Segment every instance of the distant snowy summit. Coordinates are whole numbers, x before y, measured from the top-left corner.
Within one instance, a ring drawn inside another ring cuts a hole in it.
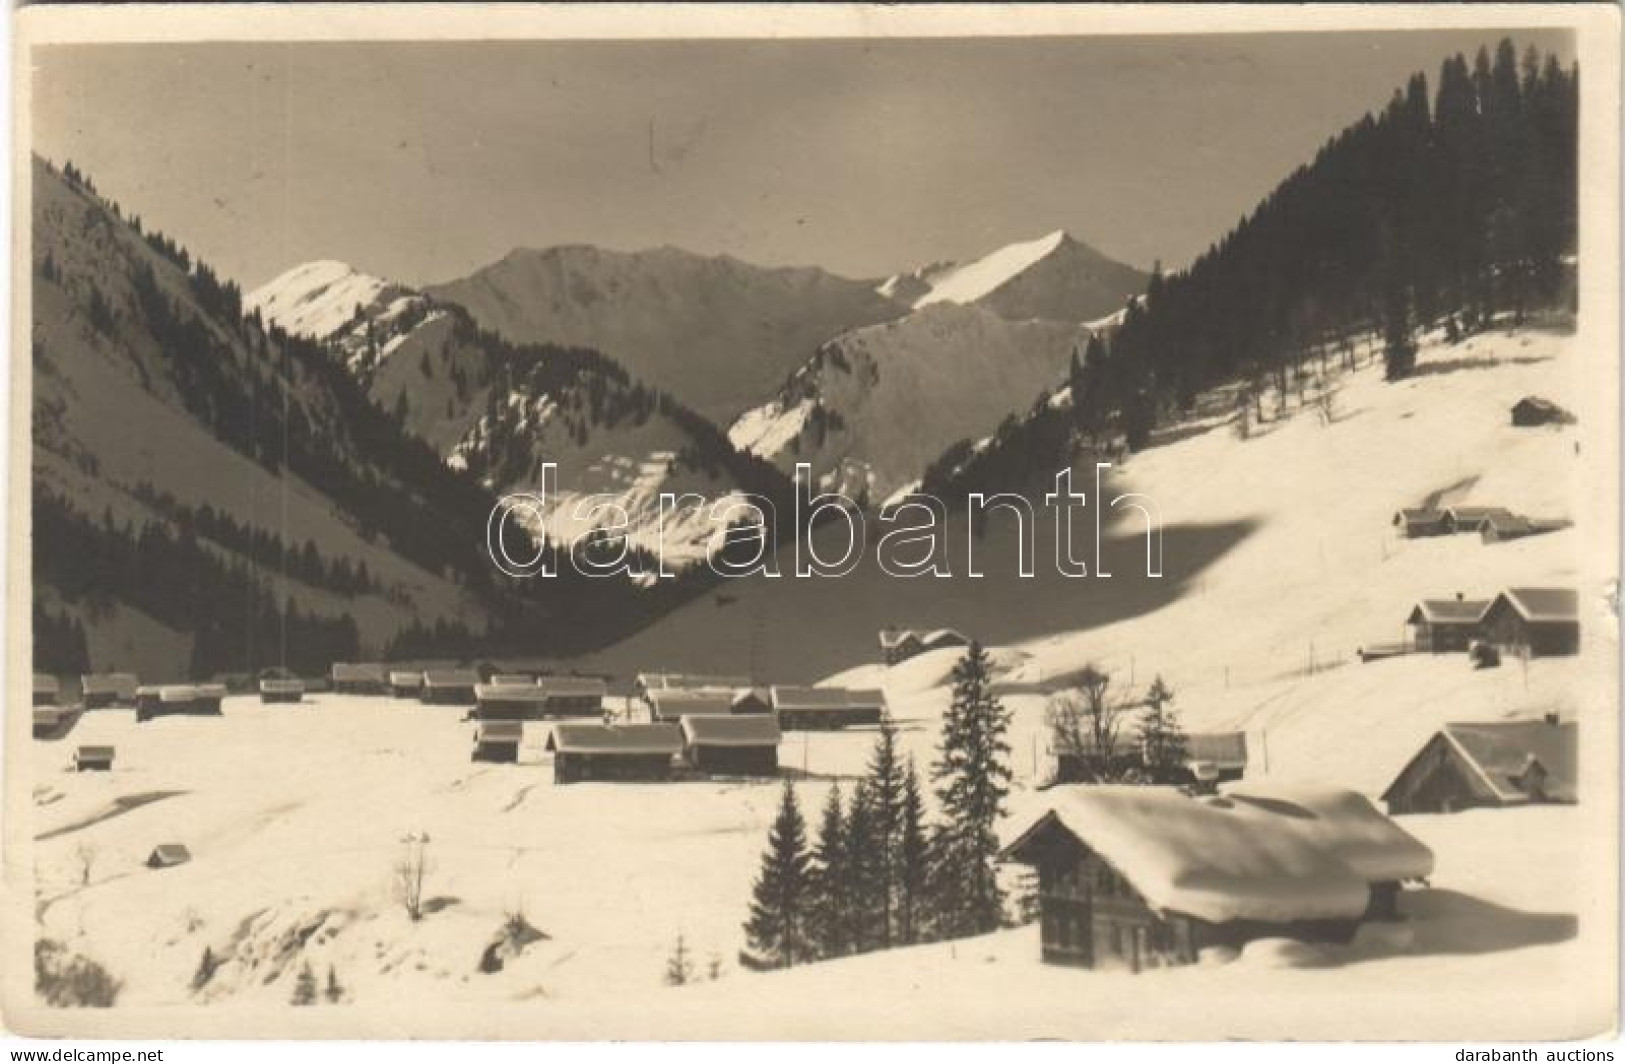
[[[1077,322],[1097,320],[1118,310],[1127,299],[1142,292],[1149,277],[1142,271],[1113,260],[1060,229],[1035,239],[1009,244],[967,264],[941,263],[888,278],[875,290],[884,296],[917,309],[940,303],[982,306],[1009,320],[1038,319]]]
[[[246,295],[245,304],[248,311],[258,310],[268,325],[275,325],[290,334],[321,340],[328,339],[355,319],[357,306],[368,312],[384,297],[392,292],[406,294],[402,287],[358,270],[346,263],[334,260],[319,260],[295,266]]]

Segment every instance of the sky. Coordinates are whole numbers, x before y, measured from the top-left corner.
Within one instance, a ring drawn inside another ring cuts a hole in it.
[[[335,258],[393,280],[416,285],[460,278],[516,248],[588,243],[625,251],[668,244],[768,265],[817,265],[850,277],[881,277],[933,261],[962,260],[1061,228],[1127,264],[1179,268],[1207,247],[1335,132],[1383,104],[1413,71],[1427,72],[1431,89],[1442,58],[1497,41],[1497,30],[1160,37],[640,42],[483,42],[40,46],[32,53],[35,151],[83,167],[104,192],[250,289],[301,261]],[[1573,57],[1567,31],[1512,31],[1514,40]]]

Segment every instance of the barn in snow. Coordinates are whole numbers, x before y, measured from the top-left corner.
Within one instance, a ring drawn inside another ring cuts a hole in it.
[[[741,675],[717,674],[648,672],[638,674],[635,679],[635,688],[638,695],[646,697],[651,691],[675,689],[737,689],[751,686],[751,679]]]
[[[543,695],[546,716],[553,718],[601,718],[603,713],[603,702],[607,694],[607,685],[602,678],[587,676],[543,676],[536,682]]]
[[[73,769],[78,772],[91,771],[111,771],[115,758],[115,748],[110,745],[80,745],[73,755],[72,764]]]
[[[1496,807],[1546,802],[1573,803],[1577,798],[1578,725],[1552,717],[1545,720],[1448,724],[1431,737],[1391,783],[1382,797],[1391,814],[1444,813],[1479,807]]]
[[[539,720],[545,717],[545,693],[535,684],[518,685],[478,684],[475,688],[475,717],[483,721],[512,721]]]
[[[139,685],[137,677],[130,673],[109,673],[105,674],[88,674],[81,677],[84,706],[88,709],[135,705],[136,691]]]
[[[897,664],[925,652],[946,647],[963,647],[969,644],[969,638],[954,629],[946,628],[925,631],[892,627],[888,627],[878,632],[878,640],[884,662],[888,666]]]
[[[267,677],[259,681],[259,693],[261,702],[267,704],[296,704],[303,701],[305,687],[302,680],[289,677]]]
[[[452,669],[428,669],[423,672],[419,693],[420,700],[426,704],[472,706],[476,704],[476,689],[479,684],[478,674],[470,669]]]
[[[570,722],[555,724],[545,746],[554,756],[554,780],[557,785],[588,781],[621,782],[659,782],[670,778],[673,758],[683,750],[683,734],[676,724],[633,724],[617,725]]]
[[[885,715],[886,705],[883,693],[877,690],[850,690],[843,688],[774,685],[770,690],[772,705],[784,730],[829,730],[855,725],[878,724]]]
[[[381,664],[333,663],[331,670],[332,687],[335,693],[366,695],[381,695],[387,693],[389,686],[385,667]]]
[[[44,674],[37,674],[33,675],[32,692],[32,705],[37,706],[54,706],[58,704],[60,693],[60,684],[56,677]]]
[[[1407,538],[1421,538],[1445,534],[1444,512],[1433,508],[1403,508],[1395,513],[1392,524]]]
[[[651,690],[644,696],[650,708],[650,717],[653,722],[677,723],[685,716],[727,716],[734,712],[735,693],[730,689],[697,689],[670,688]]]
[[[481,720],[476,726],[474,745],[471,760],[479,762],[512,763],[517,762],[519,749],[523,739],[523,722],[516,720]]]
[[[160,716],[173,715],[221,715],[226,688],[218,684],[200,684],[196,685],[166,685],[138,687],[136,699],[136,721],[143,722]]]
[[[146,866],[152,869],[162,869],[175,867],[190,862],[191,856],[189,850],[184,844],[174,843],[164,843],[157,846],[152,850],[147,859]]]
[[[1410,643],[1416,651],[1437,653],[1466,651],[1473,640],[1481,636],[1483,616],[1490,603],[1486,600],[1468,600],[1459,594],[1453,599],[1430,599],[1417,602],[1405,622],[1410,632]]]
[[[1514,517],[1511,511],[1503,507],[1472,505],[1451,506],[1444,510],[1443,521],[1443,530],[1444,534],[1477,533],[1481,532],[1484,524],[1492,520],[1504,520]]]
[[[1038,870],[1042,953],[1045,962],[1094,968],[1140,969],[1193,963],[1208,946],[1237,948],[1256,938],[1283,937],[1309,941],[1348,941],[1361,921],[1395,917],[1401,883],[1425,878],[1433,869],[1432,853],[1356,793],[1335,790],[1251,792],[1191,799],[1168,787],[1067,786],[1043,793],[1048,809],[1003,851],[1003,858],[1035,866]]]
[[[703,715],[683,717],[681,721],[685,760],[697,770],[710,775],[735,776],[774,776],[778,770],[778,746],[782,738],[777,719],[771,715]]]
[[[391,670],[388,674],[389,693],[395,698],[410,699],[419,699],[423,675],[420,670]]]
[[[1540,587],[1507,588],[1488,605],[1481,623],[1483,637],[1496,646],[1522,656],[1547,656],[1576,654],[1579,650],[1580,629],[1577,590],[1570,588]]]

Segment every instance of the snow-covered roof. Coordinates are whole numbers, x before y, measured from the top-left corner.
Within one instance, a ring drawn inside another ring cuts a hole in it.
[[[1225,767],[1245,767],[1249,758],[1245,732],[1218,733],[1191,733],[1186,735],[1186,758],[1188,762],[1199,762]]]
[[[430,669],[423,672],[423,685],[428,686],[451,687],[475,687],[479,682],[478,675],[475,671],[467,669]]]
[[[1353,792],[1246,792],[1198,801],[1170,788],[1119,786],[1069,786],[1049,789],[1041,796],[1050,809],[1004,850],[1004,857],[1030,861],[1060,833],[1099,855],[1128,881],[1154,911],[1184,914],[1213,923],[1247,920],[1281,923],[1302,920],[1359,918],[1367,908],[1370,882],[1426,874],[1432,867],[1431,853]]]
[[[534,678],[528,674],[518,673],[495,673],[490,679],[490,684],[500,686],[534,686],[536,682]]]
[[[887,703],[883,692],[878,689],[849,689],[838,687],[812,687],[777,685],[770,688],[773,707],[780,710],[841,710],[855,708],[886,708]]]
[[[174,704],[194,701],[199,695],[196,687],[188,685],[166,685],[159,688],[158,697],[161,702]]]
[[[656,689],[647,693],[647,697],[656,715],[661,718],[674,718],[686,715],[727,715],[731,713],[734,700],[733,691],[724,690]]]
[[[385,667],[381,664],[341,663],[333,663],[331,670],[331,679],[335,682],[360,682],[381,684],[385,682]]]
[[[1431,624],[1478,623],[1490,605],[1490,600],[1438,599],[1420,601],[1406,620],[1410,624],[1425,622]]]
[[[952,628],[939,628],[926,633],[922,638],[923,645],[928,648],[933,648],[968,645],[971,640],[962,633]]]
[[[149,862],[165,867],[170,867],[191,861],[191,855],[188,849],[184,844],[174,843],[164,843],[156,846],[149,857]]]
[[[1578,621],[1578,592],[1572,588],[1538,587],[1507,588],[1496,598],[1495,603],[1504,602],[1526,620],[1533,622]]]
[[[612,725],[593,723],[561,723],[554,726],[547,746],[560,753],[651,755],[678,753],[682,747],[682,732],[678,724],[636,724]]]
[[[263,693],[274,694],[303,693],[305,686],[302,680],[294,678],[266,678],[259,681],[259,690]]]
[[[547,698],[581,697],[586,698],[603,698],[607,692],[607,685],[603,679],[595,677],[561,676],[543,676],[537,682],[537,686]]]
[[[1540,787],[1549,799],[1572,802],[1577,796],[1578,734],[1577,722],[1519,721],[1447,724],[1441,731],[1483,779],[1492,791],[1504,801],[1519,802],[1527,800],[1528,792],[1522,784],[1531,765],[1537,762],[1544,773]]]
[[[706,715],[684,716],[680,722],[686,744],[691,746],[742,747],[777,746],[783,737],[776,718],[772,715],[754,714],[753,715],[719,716]]]
[[[389,684],[393,686],[417,686],[421,684],[423,675],[419,670],[393,670],[388,673]]]
[[[108,673],[106,674],[89,674],[82,676],[81,681],[83,693],[87,695],[96,694],[113,694],[128,697],[133,696],[138,686],[137,676],[129,673]]]
[[[523,737],[523,723],[519,721],[480,721],[476,728],[476,741],[481,743],[494,742],[506,742],[519,743]]]
[[[475,697],[481,702],[498,702],[536,704],[544,702],[546,698],[545,692],[534,684],[526,686],[510,684],[479,684],[475,686]]]

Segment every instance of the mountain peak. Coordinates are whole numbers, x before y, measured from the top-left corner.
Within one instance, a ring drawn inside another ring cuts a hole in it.
[[[338,260],[317,260],[294,266],[246,295],[243,303],[248,310],[258,310],[266,321],[290,334],[325,339],[344,327],[353,317],[357,306],[369,307],[389,293],[404,291],[400,287]]]

